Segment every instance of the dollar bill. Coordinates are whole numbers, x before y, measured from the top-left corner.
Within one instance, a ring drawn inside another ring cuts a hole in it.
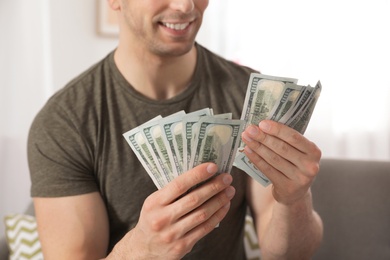
[[[300,94],[296,102],[293,106],[293,108],[286,112],[280,120],[278,121],[284,124],[288,124],[286,123],[297,114],[310,100],[311,99],[311,95],[314,89],[310,86],[306,86]]]
[[[184,118],[183,119],[183,126],[182,130],[183,142],[183,171],[187,171],[190,169],[189,166],[191,159],[192,144],[193,136],[196,130],[198,121],[202,116],[206,116],[211,115],[211,111],[209,110],[203,110],[200,112],[190,114]]]
[[[167,183],[165,179],[162,176],[153,157],[151,152],[148,147],[139,127],[137,127],[123,134],[125,139],[147,172],[158,189],[160,189],[166,185]],[[152,121],[157,120],[161,118],[160,116],[150,120]]]
[[[199,120],[199,133],[193,146],[193,153],[194,155],[191,159],[189,167],[192,168],[202,163],[211,162],[217,164],[219,173],[226,172],[230,172],[238,146],[243,127],[245,122],[242,120],[230,120],[212,117],[204,117]]]
[[[164,131],[159,123],[160,122],[156,120],[142,125],[140,128],[141,132],[144,136],[147,141],[147,145],[152,154],[152,156],[156,162],[158,168],[167,182],[168,183],[172,181],[177,175],[174,171],[171,161],[172,161],[168,154],[168,150],[165,142],[164,141]],[[166,119],[174,119],[175,117],[184,115],[185,113],[184,111],[180,111],[176,113],[171,115]]]
[[[185,115],[186,114],[182,114],[174,117],[171,117],[160,120],[159,124],[164,133],[162,136],[167,149],[167,153],[171,163],[174,174],[177,176],[183,173],[183,151],[182,128],[182,121]]]
[[[245,128],[250,124],[258,125],[261,120],[266,119],[270,112],[273,108],[276,102],[278,101],[285,91],[287,83],[292,83],[296,84],[297,80],[292,78],[275,77],[257,73],[252,73],[248,85],[246,95],[243,107],[243,111],[240,119],[246,121]]]
[[[286,113],[294,108],[294,105],[300,96],[302,92],[303,86],[295,85],[297,84],[286,83],[282,93],[267,117],[267,119],[269,119],[275,121],[280,121],[280,120]]]
[[[287,124],[302,134],[305,132],[308,125],[316,104],[319,98],[320,94],[322,90],[322,86],[320,81],[318,81],[312,93],[311,97],[304,107],[293,117],[289,120]]]

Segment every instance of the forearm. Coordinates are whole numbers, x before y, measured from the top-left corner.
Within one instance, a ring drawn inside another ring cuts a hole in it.
[[[312,209],[312,201],[311,194],[309,191],[305,197],[291,205],[284,205],[275,201],[268,215],[268,221],[262,222],[266,224],[263,227],[263,231],[258,233],[263,235],[259,239],[263,259],[310,259],[315,250],[317,249],[322,239],[322,233],[323,231],[322,222],[318,214]]]

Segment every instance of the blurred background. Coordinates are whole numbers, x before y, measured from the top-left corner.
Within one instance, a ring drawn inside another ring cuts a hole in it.
[[[205,14],[203,26],[198,36],[198,42],[222,56],[270,75],[298,78],[301,85],[315,85],[318,80],[322,82],[323,90],[305,135],[321,148],[324,158],[335,158],[365,160],[390,160],[390,82],[387,78],[390,70],[390,0],[298,0],[294,1],[282,0],[211,0]],[[49,97],[74,77],[102,58],[117,46],[116,29],[108,22],[100,23],[110,18],[100,6],[106,0],[0,0],[0,213],[0,218],[9,213],[23,212],[31,200],[29,194],[30,182],[26,154],[27,134],[33,118]],[[0,224],[0,232],[5,231]]]

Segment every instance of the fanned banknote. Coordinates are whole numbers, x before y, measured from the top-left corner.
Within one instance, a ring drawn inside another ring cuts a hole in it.
[[[183,111],[174,114],[164,118],[160,116],[141,125],[123,134],[123,135],[153,181],[159,190],[179,175],[202,162],[211,161],[215,162],[221,171],[230,172],[240,138],[244,123],[242,120],[231,120],[232,113],[213,115],[213,109],[206,108],[187,114]],[[208,138],[212,135],[212,153],[202,150],[209,148],[209,144],[197,149],[196,145],[201,144],[197,141],[202,137],[206,130]],[[203,161],[199,162],[194,160],[190,166],[192,158],[195,158],[195,152],[201,152]],[[208,123],[213,123],[205,130],[202,128],[201,122]],[[226,136],[228,132],[232,136]],[[206,154],[211,155],[206,158]],[[210,158],[217,158],[213,160]]]
[[[218,172],[230,172],[239,143],[244,124],[244,121],[240,120],[229,120],[213,117],[204,117],[199,120],[199,127],[197,136],[194,142],[190,166],[192,168],[202,163],[208,162],[212,162],[218,165]]]
[[[273,120],[287,125],[293,128],[303,134],[305,131],[309,122],[315,106],[321,92],[321,84],[319,81],[315,88],[308,86],[303,86],[297,85],[297,79],[270,76],[257,73],[252,73],[248,84],[247,91],[242,113],[241,120],[245,121],[247,126],[251,124],[258,125],[262,120],[267,119]],[[244,143],[242,141],[233,165],[244,171],[253,178],[266,187],[271,183],[269,179],[248,159],[243,151]]]
[[[123,134],[124,137],[149,175],[153,181],[156,186],[160,189],[167,184],[166,180],[162,178],[162,176],[153,157],[151,152],[146,144],[146,141],[142,134],[140,129],[137,127]],[[154,118],[146,123],[157,120],[162,117],[161,116]]]

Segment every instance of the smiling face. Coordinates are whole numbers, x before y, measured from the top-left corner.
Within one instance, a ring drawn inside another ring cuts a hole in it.
[[[196,35],[201,25],[204,12],[208,4],[208,0],[120,0],[121,13],[120,17],[121,39],[132,46],[159,56],[177,56],[182,55],[190,51],[194,44]]]

